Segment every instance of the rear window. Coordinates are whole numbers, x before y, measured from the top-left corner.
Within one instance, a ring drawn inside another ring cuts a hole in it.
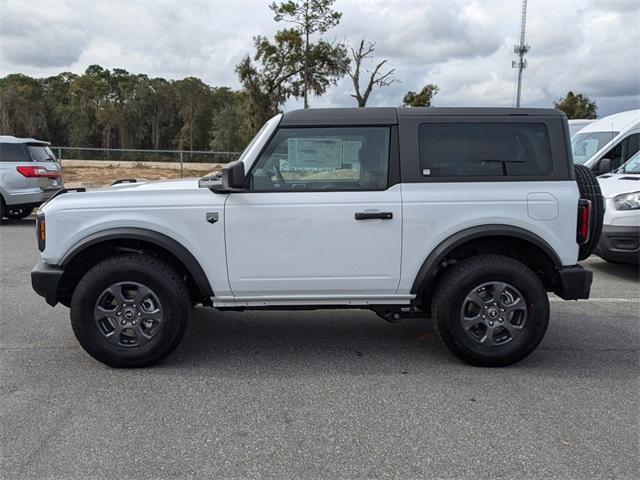
[[[0,162],[22,163],[28,160],[25,155],[23,146],[22,144],[8,143],[0,143]]]
[[[54,161],[56,160],[54,155],[50,148],[46,146],[37,146],[30,145],[28,148],[29,153],[34,162],[39,162]]]
[[[546,125],[534,123],[429,123],[419,126],[420,169],[423,176],[437,177],[464,176],[540,176],[551,175],[553,168],[549,135]]]

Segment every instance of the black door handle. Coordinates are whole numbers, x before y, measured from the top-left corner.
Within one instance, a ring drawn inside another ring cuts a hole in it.
[[[355,220],[383,219],[384,220],[393,219],[393,212],[355,212]]]

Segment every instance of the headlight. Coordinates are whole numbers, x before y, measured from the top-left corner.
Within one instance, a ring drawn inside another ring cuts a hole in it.
[[[635,192],[624,194],[619,195],[614,198],[614,201],[616,210],[631,210],[640,209],[640,191]]]

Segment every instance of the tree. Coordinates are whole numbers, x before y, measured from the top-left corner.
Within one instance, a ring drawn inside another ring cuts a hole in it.
[[[338,24],[342,14],[331,8],[335,0],[302,0],[298,1],[288,0],[279,4],[273,3],[270,7],[274,14],[274,20],[278,22],[283,21],[297,25],[291,32],[298,32],[302,41],[302,56],[300,60],[302,69],[299,75],[299,82],[294,82],[294,91],[293,95],[297,98],[302,97],[304,101],[304,109],[309,107],[308,96],[310,91],[317,96],[322,95],[330,85],[335,85],[348,71],[349,60],[345,46],[339,43],[335,44],[327,42],[321,39],[315,43],[311,43],[311,36],[317,33],[322,35]]]
[[[103,140],[108,129],[105,125],[115,123],[115,119],[108,119],[104,109],[109,109],[110,86],[109,82],[110,72],[97,65],[91,65],[86,69],[85,73],[77,78],[71,83],[69,91],[69,110],[70,114],[69,129],[69,140],[72,145],[80,147],[98,147],[104,145]]]
[[[22,74],[12,74],[0,80],[0,134],[14,134],[12,135],[46,138],[48,133],[45,113],[44,92],[42,84],[37,80]]]
[[[171,82],[162,78],[154,78],[150,80],[150,95],[148,101],[149,124],[151,139],[151,147],[157,150],[163,148],[173,147],[174,139],[176,135],[177,109],[173,86]]]
[[[64,72],[54,76],[46,78],[41,81],[44,89],[44,98],[45,112],[48,134],[47,140],[51,142],[55,145],[69,145],[69,128],[71,120],[70,103],[70,92],[71,86],[78,76],[69,72]]]
[[[403,102],[404,106],[413,107],[430,107],[433,97],[439,92],[439,87],[435,84],[428,84],[418,93],[413,91],[409,91],[403,98]]]
[[[386,59],[378,63],[370,73],[367,84],[363,92],[361,92],[360,84],[361,70],[363,61],[371,54],[375,51],[375,43],[368,42],[368,47],[364,47],[365,39],[361,40],[357,51],[353,48],[350,49],[353,60],[353,67],[348,73],[353,83],[355,93],[350,96],[355,98],[359,107],[365,107],[372,90],[375,86],[382,87],[388,86],[397,81],[393,76],[395,69],[391,69],[384,73],[380,71],[387,61]]]
[[[597,118],[597,106],[595,101],[591,101],[588,97],[582,94],[575,94],[570,90],[565,97],[554,102],[554,108],[561,110],[566,114],[568,119],[593,119]]]
[[[181,127],[179,133],[177,147],[180,149],[199,150],[203,150],[208,147],[212,121],[211,96],[211,89],[199,79],[192,77],[188,77],[174,83],[176,91],[178,103],[178,113],[181,123]]]

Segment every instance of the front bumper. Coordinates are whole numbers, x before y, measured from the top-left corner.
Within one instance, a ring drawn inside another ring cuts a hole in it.
[[[560,297],[566,300],[588,299],[589,298],[593,275],[592,271],[586,269],[579,265],[574,266],[558,268],[558,280],[554,292]]]
[[[640,263],[640,226],[620,226],[604,225],[600,239],[594,253],[604,259],[617,262],[636,264]]]
[[[62,277],[65,271],[62,268],[48,264],[44,262],[40,262],[31,270],[31,280],[34,291],[44,298],[49,305],[55,306],[58,301]]]

